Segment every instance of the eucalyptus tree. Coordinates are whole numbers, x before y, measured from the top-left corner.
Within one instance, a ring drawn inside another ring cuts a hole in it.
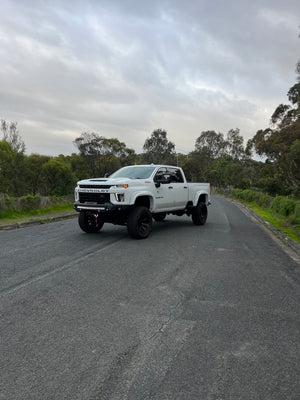
[[[152,132],[150,137],[146,139],[143,148],[144,151],[143,156],[144,160],[148,163],[161,164],[171,164],[176,162],[175,144],[167,139],[167,132],[161,129],[157,129]]]
[[[78,149],[81,156],[86,162],[90,171],[91,177],[102,176],[106,173],[111,173],[115,170],[128,163],[134,163],[135,153],[133,149],[127,148],[125,143],[120,141],[116,138],[106,138],[95,133],[85,132],[73,142]]]

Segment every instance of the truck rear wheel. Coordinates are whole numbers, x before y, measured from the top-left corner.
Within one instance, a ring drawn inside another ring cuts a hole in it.
[[[78,217],[78,222],[80,227],[84,232],[89,233],[98,233],[103,226],[105,222],[101,221],[94,215],[87,214],[81,211]]]
[[[137,239],[143,239],[148,237],[152,229],[152,215],[147,207],[141,206],[135,206],[131,212],[128,217],[127,224],[127,229],[130,236]]]
[[[197,206],[193,209],[192,214],[192,220],[195,225],[204,225],[207,219],[207,208],[206,204],[202,202],[198,202]]]
[[[152,214],[154,220],[160,222],[161,222],[166,218],[166,214],[165,212],[162,212],[158,213]]]

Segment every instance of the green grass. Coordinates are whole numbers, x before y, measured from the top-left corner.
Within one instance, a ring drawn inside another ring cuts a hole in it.
[[[242,202],[245,204],[277,229],[293,240],[300,245],[300,224],[296,225],[290,223],[289,219],[274,213],[271,209],[264,209],[258,206],[254,203]]]
[[[21,221],[34,219],[39,216],[43,216],[49,214],[67,211],[72,211],[73,209],[73,204],[69,204],[65,205],[55,205],[47,209],[43,209],[28,211],[12,211],[0,210],[0,224],[3,224],[11,222],[17,222]]]

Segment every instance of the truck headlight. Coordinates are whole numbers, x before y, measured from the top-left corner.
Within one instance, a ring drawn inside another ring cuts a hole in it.
[[[118,188],[126,188],[124,189],[128,188],[128,184],[122,184],[124,185],[121,184],[119,185],[114,185],[113,187],[117,189]]]

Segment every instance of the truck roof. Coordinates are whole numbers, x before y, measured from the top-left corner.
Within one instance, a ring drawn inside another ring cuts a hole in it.
[[[173,165],[156,164],[144,164],[140,165],[140,164],[138,165],[129,165],[128,167],[132,166],[135,167],[158,167],[175,168],[180,168],[180,167]]]

